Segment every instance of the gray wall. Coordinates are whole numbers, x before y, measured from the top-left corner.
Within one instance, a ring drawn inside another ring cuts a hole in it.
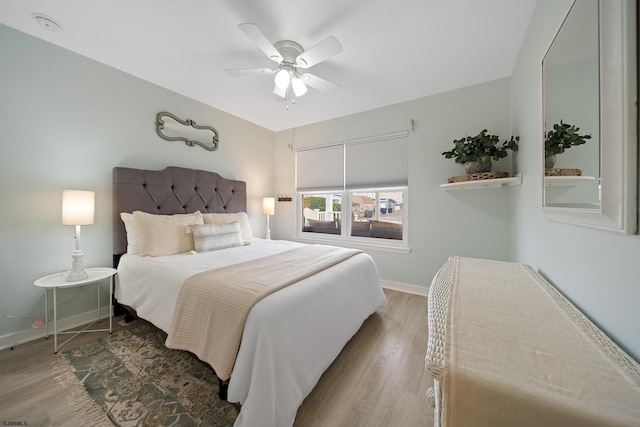
[[[505,188],[447,192],[440,188],[440,184],[447,182],[448,177],[465,174],[463,167],[450,159],[445,159],[440,153],[451,148],[453,140],[469,135],[475,135],[485,128],[505,139],[509,136],[508,123],[508,78],[445,93],[278,133],[276,145],[275,189],[277,193],[294,194],[294,150],[304,147],[325,144],[341,140],[362,137],[409,129],[412,118],[415,122],[415,130],[409,132],[409,184],[408,213],[410,254],[402,254],[366,249],[376,261],[381,279],[426,288],[439,267],[452,255],[508,260],[510,253],[509,189]],[[289,239],[295,235],[295,203],[282,202],[277,204],[271,228],[276,238]],[[508,158],[494,165],[494,170],[510,171],[511,166]]]
[[[96,191],[95,224],[82,227],[82,243],[86,266],[112,266],[111,217],[111,171],[114,166],[160,169],[170,165],[216,171],[225,177],[248,181],[248,212],[257,235],[265,233],[260,198],[272,192],[274,137],[273,132],[32,37],[0,25],[0,138],[2,149],[0,160],[0,184],[2,200],[0,219],[0,294],[0,337],[30,328],[33,318],[43,316],[44,292],[32,284],[38,277],[71,268],[75,227],[61,225],[61,197],[63,189],[83,189]],[[213,126],[220,132],[220,148],[214,152],[160,139],[155,133],[155,115],[160,111],[169,111],[178,116]],[[95,289],[76,288],[59,293],[61,318],[95,309]]]
[[[630,352],[636,359],[640,359],[640,335],[637,330],[640,323],[640,311],[638,307],[640,296],[640,237],[550,221],[545,218],[541,209],[542,181],[542,84],[541,61],[571,4],[571,0],[539,0],[510,81],[511,124],[514,132],[520,134],[522,143],[517,158],[518,169],[524,173],[525,179],[523,185],[511,189],[512,242],[513,260],[527,263],[537,268],[570,299],[615,340]]]

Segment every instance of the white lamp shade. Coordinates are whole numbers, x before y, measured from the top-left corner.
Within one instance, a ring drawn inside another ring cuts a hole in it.
[[[287,88],[281,88],[276,85],[275,87],[274,85],[274,94],[282,98],[286,98],[287,92]]]
[[[266,215],[274,215],[275,207],[275,198],[270,197],[267,197],[263,198],[263,214]]]
[[[67,225],[84,225],[93,224],[94,220],[95,193],[91,191],[63,190],[62,209],[62,224]]]
[[[275,77],[275,85],[280,88],[285,90],[288,86],[290,82],[291,78],[289,70],[285,68],[281,68],[277,73]]]
[[[307,91],[307,87],[303,81],[299,76],[295,76],[292,80],[291,82],[293,91],[296,97],[300,97],[304,95]]]

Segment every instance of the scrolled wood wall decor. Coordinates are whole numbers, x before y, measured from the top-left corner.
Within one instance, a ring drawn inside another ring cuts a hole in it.
[[[210,126],[197,125],[194,121],[190,119],[182,120],[168,112],[159,112],[156,117],[156,131],[159,137],[168,141],[184,141],[186,145],[191,147],[198,145],[209,151],[214,151],[218,148],[219,140],[219,136],[217,130]],[[162,133],[162,131],[165,127],[164,117],[168,117],[185,126],[189,126],[197,130],[210,130],[213,134],[211,141],[203,142],[185,137],[179,136],[168,136]]]

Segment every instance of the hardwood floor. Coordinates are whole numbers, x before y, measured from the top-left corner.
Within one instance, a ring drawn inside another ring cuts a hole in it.
[[[48,339],[40,339],[16,346],[13,350],[7,349],[0,351],[0,425],[45,426],[75,427],[87,425],[80,414],[73,409],[67,397],[69,391],[59,384],[54,375],[53,363],[58,357],[54,354],[53,336]],[[105,337],[109,332],[96,332],[92,333],[81,334],[65,345],[59,350],[66,350]],[[118,323],[122,318],[114,317],[113,328],[114,332],[122,328]],[[59,344],[69,337],[69,335],[58,335]],[[104,320],[99,324],[100,328],[104,327]],[[15,421],[22,424],[10,424]]]
[[[433,425],[433,410],[424,395],[432,381],[424,366],[427,338],[427,301],[424,297],[385,289],[388,305],[367,319],[360,330],[349,342],[338,357],[328,369],[298,411],[295,427],[387,426],[408,427]],[[0,350],[0,423],[20,421],[29,426],[85,426],[81,414],[74,411],[66,397],[68,392],[55,380],[52,365],[56,357],[53,353],[53,341],[41,339],[20,345],[13,350]],[[78,336],[62,348],[67,349],[104,337],[104,331]],[[118,325],[119,318],[114,318],[114,332],[123,326]]]
[[[367,319],[360,330],[349,342],[338,357],[323,375],[319,382],[298,410],[295,427],[380,426],[398,426],[405,427],[433,425],[433,410],[425,396],[427,390],[433,383],[424,366],[427,340],[427,298],[419,296],[385,289],[388,305]]]

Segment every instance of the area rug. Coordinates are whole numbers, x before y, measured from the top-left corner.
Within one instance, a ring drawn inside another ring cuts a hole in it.
[[[92,425],[141,426],[209,426],[215,427],[232,426],[239,412],[238,406],[219,400],[217,378],[210,366],[202,362],[190,353],[166,348],[164,344],[166,337],[165,333],[144,321],[136,320],[121,330],[103,339],[61,353],[55,364],[56,378],[70,390],[69,396],[75,408],[84,412],[83,418]]]

